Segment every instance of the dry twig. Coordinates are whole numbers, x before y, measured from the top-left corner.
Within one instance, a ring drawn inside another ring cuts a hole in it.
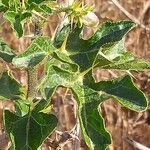
[[[117,6],[126,16],[137,24],[142,28],[145,29],[145,30],[150,32],[150,28],[147,27],[143,24],[134,16],[125,9],[117,0],[111,0],[115,6]]]
[[[133,140],[128,137],[127,137],[125,138],[124,138],[126,142],[130,144],[134,147],[140,150],[150,150],[150,148],[147,147],[142,144],[139,143]]]

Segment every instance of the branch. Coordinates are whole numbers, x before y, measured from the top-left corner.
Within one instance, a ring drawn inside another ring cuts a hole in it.
[[[140,150],[150,150],[150,148],[147,147],[133,140],[128,137],[123,138],[125,139],[125,141],[134,147]]]

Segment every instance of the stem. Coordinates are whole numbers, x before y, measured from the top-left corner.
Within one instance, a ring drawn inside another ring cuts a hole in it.
[[[24,10],[25,6],[25,0],[22,0],[22,7]]]
[[[30,67],[27,69],[28,79],[28,87],[27,94],[27,98],[32,104],[33,102],[33,100],[36,96],[38,81],[38,77],[37,79],[38,75],[38,67],[36,66],[34,67]],[[30,34],[31,33],[30,28],[30,24],[28,24],[28,34]],[[34,31],[34,35],[36,35],[36,29],[37,31],[36,27],[35,28]],[[36,25],[36,21],[35,23],[34,21],[34,26],[37,26]],[[31,42],[33,40],[32,38]]]
[[[35,98],[37,90],[37,86],[38,80],[37,79],[38,69],[39,68],[35,67],[30,68],[32,67],[28,68],[27,73],[28,71],[28,86],[27,97],[29,100],[33,100]]]
[[[48,19],[43,16],[39,13],[34,10],[31,12],[45,21],[49,22],[48,21]]]

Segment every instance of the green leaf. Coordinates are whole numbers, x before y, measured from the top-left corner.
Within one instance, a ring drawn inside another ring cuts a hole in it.
[[[61,29],[56,35],[54,42],[55,47],[60,48],[63,43],[66,36],[68,36],[66,44],[66,50],[70,58],[76,63],[80,66],[81,71],[83,71],[93,66],[93,62],[94,63],[100,48],[104,45],[110,43],[115,42],[119,42],[127,33],[134,25],[134,23],[130,21],[123,21],[121,22],[114,23],[112,22],[107,22],[101,25],[97,31],[90,39],[86,40],[82,39],[80,35],[82,30],[82,28],[79,28],[77,27],[73,29],[68,25]]]
[[[9,1],[7,0],[0,0],[0,12],[4,12],[8,10],[8,5],[7,5]]]
[[[143,111],[147,108],[148,104],[148,102],[145,96],[142,91],[141,91],[135,86],[131,77],[127,75],[127,76],[110,81],[102,81],[98,83],[95,83],[90,85],[92,88],[93,89],[97,91],[102,91],[108,94],[117,100],[124,106],[132,110],[137,111]]]
[[[9,1],[11,0],[0,0],[0,3],[4,4],[5,6],[9,7]]]
[[[62,86],[66,87],[72,90],[78,103],[78,113],[82,134],[86,143],[91,150],[105,150],[110,143],[111,142],[111,138],[109,134],[105,128],[103,119],[100,113],[99,105],[105,100],[112,97],[118,100],[124,106],[136,111],[144,111],[147,107],[147,101],[144,95],[140,90],[136,88],[132,81],[131,77],[127,76],[123,78],[120,78],[114,81],[103,81],[96,84],[91,74],[83,72],[82,73],[78,72],[73,72],[64,70],[63,68],[58,68],[62,66],[57,67],[53,65],[53,62],[51,62],[47,71],[47,76],[43,81],[40,88],[43,96],[48,100],[51,98],[58,86]]]
[[[40,87],[42,94],[46,100],[50,100],[55,91],[59,86],[63,86],[67,88],[71,89],[78,103],[78,113],[79,119],[82,135],[86,143],[91,150],[105,150],[111,142],[111,138],[105,127],[103,119],[100,114],[100,110],[99,105],[105,100],[111,97],[117,99],[120,103],[129,108],[136,111],[144,111],[147,107],[147,101],[144,95],[133,83],[131,77],[127,76],[123,78],[117,79],[114,81],[103,81],[96,84],[92,74],[92,69],[96,66],[101,66],[101,68],[112,64],[118,61],[122,58],[127,58],[127,61],[135,60],[133,56],[127,53],[127,51],[124,47],[124,41],[123,37],[132,27],[134,23],[130,21],[123,21],[125,22],[112,23],[108,22],[102,25],[94,35],[88,40],[83,40],[80,36],[82,29],[77,27],[71,30],[70,26],[66,26],[56,34],[56,37],[54,41],[54,45],[56,48],[60,48],[60,51],[54,52],[51,59],[48,63],[46,70],[46,77],[43,81]],[[77,69],[79,65],[80,69]]]
[[[50,0],[28,0],[28,4],[32,4],[33,3],[39,4],[47,1],[52,1]]]
[[[0,80],[0,99],[9,100],[7,99],[14,100],[18,99],[22,97],[23,97],[23,89],[19,83],[13,78],[9,75],[8,74],[7,72],[4,72],[1,77]]]
[[[120,60],[120,61],[112,63],[108,65],[103,66],[102,68],[107,69],[111,69],[126,70],[131,70],[138,71],[142,71],[150,69],[150,61],[148,61],[140,59],[135,58],[134,60],[128,60],[130,61],[125,60],[124,61],[122,57]]]
[[[19,55],[13,59],[13,64],[18,67],[23,68],[31,67],[35,66],[41,62],[45,57],[50,55],[51,54],[53,53],[51,52],[57,51],[55,50],[57,49],[52,46],[50,38],[46,37],[40,37],[36,38],[36,39],[32,41],[31,45],[27,48],[27,50]]]
[[[61,86],[70,87],[71,82],[76,79],[78,78],[77,73],[75,73],[64,70],[61,69],[56,66],[50,66],[47,71],[47,75],[43,81],[41,86],[41,90],[42,94],[47,100],[50,99],[53,94],[58,87]]]
[[[46,5],[41,5],[40,8],[42,10],[43,14],[44,12],[48,14],[51,14],[52,12],[51,8]]]
[[[61,69],[56,66],[55,67],[51,61],[51,67],[50,65],[47,71],[47,75],[45,79],[44,79],[40,88],[41,88],[41,92],[44,97],[48,100],[51,99],[51,98],[55,91],[59,86],[63,86],[72,89],[77,99],[79,108],[78,111],[81,128],[83,136],[86,141],[86,142],[90,148],[93,148],[95,144],[95,148],[100,148],[104,149],[110,144],[111,140],[109,133],[107,131],[104,126],[104,122],[102,118],[99,114],[98,105],[104,100],[100,93],[93,90],[87,87],[82,84],[83,79],[82,75],[78,72],[72,72]]]
[[[4,12],[7,11],[7,7],[5,7],[5,6],[0,4],[0,12]]]
[[[135,57],[127,51],[125,47],[124,46],[124,40],[120,40],[122,41],[115,43],[107,44],[101,47],[99,52],[95,61],[96,67],[99,67],[105,69],[110,69],[127,70],[143,71],[149,69],[150,69],[150,62],[145,60],[139,59]]]
[[[6,45],[8,44],[5,44],[1,39],[0,41],[0,57],[5,61],[9,63],[13,61],[12,60],[15,56],[15,54],[11,51],[13,50]]]
[[[38,4],[42,3],[46,1],[49,1],[47,0],[28,0],[29,5],[30,4],[33,3]]]
[[[30,108],[29,103],[28,105],[26,100],[22,100],[20,99],[15,101],[15,105],[16,115],[21,116],[23,116],[29,113]]]
[[[23,29],[24,23],[28,18],[32,16],[32,14],[28,12],[21,13],[12,11],[10,11],[9,10],[4,13],[4,18],[8,20],[11,24],[12,27],[16,32],[19,38],[20,37],[23,35]]]
[[[78,72],[79,70],[79,66],[73,62],[70,58],[69,56],[68,58],[68,55],[63,53],[63,52],[59,50],[59,51],[53,53],[53,58],[55,58],[55,59],[60,61],[57,63],[62,64],[62,65],[62,68],[68,70],[75,72]],[[64,67],[68,66],[67,67],[67,68]],[[63,65],[64,64],[65,62],[65,65]],[[66,65],[67,64],[69,65]]]
[[[107,130],[106,129],[104,123],[104,121],[100,113],[100,108],[98,107],[105,99],[100,92],[97,92],[83,85],[79,87],[79,83],[77,83],[78,85],[72,87],[72,90],[78,103],[78,113],[80,124],[82,135],[83,136],[86,143],[91,150],[105,150],[111,142],[111,137]]]
[[[22,117],[20,117],[13,113],[7,110],[5,110],[4,117],[5,121],[5,125],[6,131],[9,136],[9,137],[12,142],[13,149],[18,150],[30,150],[36,150],[40,147],[43,142],[48,136],[48,135],[52,133],[54,129],[57,125],[57,119],[54,115],[50,114],[46,114],[39,112],[33,111],[26,115]]]
[[[30,5],[29,6],[28,10],[32,11],[33,10],[37,12],[42,13],[51,14],[52,13],[52,9],[45,4],[39,4],[33,3]]]

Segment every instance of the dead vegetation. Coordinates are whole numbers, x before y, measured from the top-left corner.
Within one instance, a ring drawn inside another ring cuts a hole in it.
[[[84,0],[89,4],[95,4],[95,11],[101,22],[105,20],[115,20],[130,19],[137,23],[138,27],[128,34],[126,41],[126,44],[129,49],[139,57],[143,58],[150,59],[150,0],[88,0]],[[105,119],[107,129],[112,133],[113,141],[112,145],[108,148],[111,150],[135,150],[134,146],[129,143],[126,139],[130,138],[150,148],[150,140],[149,136],[150,130],[150,112],[149,108],[145,113],[138,113],[127,110],[118,104],[111,100],[109,100],[103,104],[102,109],[103,115]],[[85,150],[87,149],[83,141],[82,141],[76,116],[75,110],[78,109],[74,99],[71,93],[67,90],[63,88],[59,88],[57,92],[53,98],[52,102],[54,111],[59,118],[59,125],[56,132],[52,136],[47,139],[43,145],[42,150],[56,149],[67,150]],[[28,40],[26,38],[16,39],[14,34],[7,23],[3,23],[4,21],[2,17],[0,17],[0,23],[2,27],[0,31],[0,35],[13,49],[17,51],[23,51],[28,44]],[[8,109],[14,110],[12,103],[6,102],[0,102],[0,120],[1,126],[0,135],[0,150],[7,150],[9,146],[9,143],[4,133],[2,123],[2,115],[3,109]],[[150,72],[144,72],[142,73],[134,73],[135,79],[139,86],[146,94],[150,98]],[[106,80],[110,78],[116,77],[120,75],[117,71],[111,70],[107,73],[105,70],[101,71],[98,68],[94,73],[97,80],[105,79]],[[57,25],[59,18],[55,16],[50,18],[50,23],[45,26],[44,34],[48,35],[52,35]],[[18,72],[12,68],[14,74],[17,78],[22,84],[26,85],[26,76],[25,72]],[[1,62],[0,72],[3,72],[3,68],[11,67],[12,66],[4,66]],[[38,73],[42,72],[42,68]]]

